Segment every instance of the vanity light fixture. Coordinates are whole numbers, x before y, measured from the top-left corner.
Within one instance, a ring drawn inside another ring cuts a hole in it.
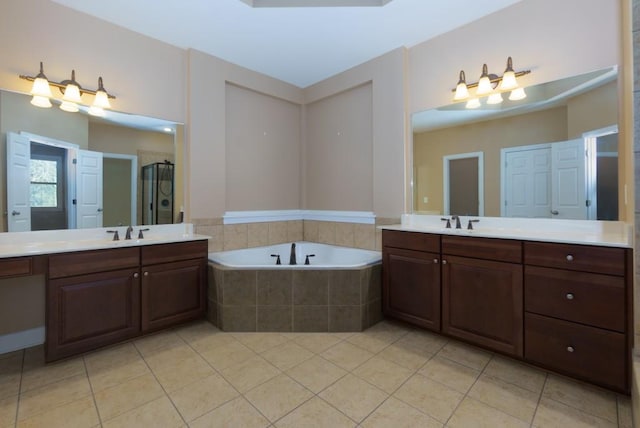
[[[465,74],[463,70],[460,71],[458,83],[455,89],[454,101],[461,101],[468,100],[466,108],[476,108],[480,107],[479,97],[488,96],[486,103],[490,105],[496,105],[503,102],[502,92],[510,91],[509,100],[514,101],[520,100],[526,98],[526,91],[518,85],[517,78],[530,73],[530,70],[514,71],[513,66],[512,58],[508,57],[506,69],[502,77],[489,73],[487,64],[483,64],[481,76],[478,82],[467,84],[465,78]],[[469,90],[476,87],[475,94],[472,95]]]
[[[103,86],[102,77],[98,78],[98,89],[95,91],[83,88],[80,85],[75,79],[75,70],[72,70],[71,79],[58,82],[48,80],[43,71],[43,63],[40,61],[40,70],[37,76],[18,75],[20,78],[34,83],[30,92],[33,97],[31,101],[32,105],[43,108],[48,108],[52,107],[51,100],[53,97],[51,90],[51,86],[59,88],[63,95],[60,107],[63,111],[76,112],[80,109],[78,105],[82,103],[82,96],[85,94],[94,95],[94,101],[88,113],[98,116],[104,116],[104,109],[112,108],[108,99],[115,99],[115,96],[107,93]]]

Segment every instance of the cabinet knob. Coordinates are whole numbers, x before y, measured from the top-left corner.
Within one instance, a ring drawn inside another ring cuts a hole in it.
[[[566,299],[569,300],[573,300],[574,298],[574,294],[572,293],[567,293],[566,295]]]
[[[569,261],[573,261],[574,259],[573,255],[570,254],[566,256],[566,260]]]
[[[134,273],[133,277],[136,278],[140,277],[138,276],[140,275],[136,272],[137,273]]]
[[[569,346],[566,348],[568,352],[573,353],[575,349],[573,348],[575,347]]]
[[[446,260],[442,260],[442,263],[443,265],[448,263],[447,262]]]
[[[144,274],[145,277],[149,275],[149,272],[145,271]]]
[[[433,261],[434,264],[438,264],[439,262],[440,261],[436,258],[434,258]]]

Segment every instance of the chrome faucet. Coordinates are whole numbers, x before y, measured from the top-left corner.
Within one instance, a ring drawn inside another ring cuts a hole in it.
[[[289,264],[292,265],[297,265],[295,249],[297,244],[293,243],[291,245],[290,259]]]
[[[130,224],[126,230],[125,240],[130,240],[131,238],[131,233],[133,230],[132,226]]]
[[[455,220],[456,222],[455,228],[457,229],[461,229],[462,228],[461,226],[460,217],[457,215],[453,215],[452,217],[451,215],[451,220]]]

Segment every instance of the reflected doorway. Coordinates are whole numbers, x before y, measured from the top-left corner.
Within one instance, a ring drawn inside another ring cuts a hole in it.
[[[473,152],[447,156],[443,156],[443,163],[444,215],[480,216],[484,216],[484,189],[483,152]]]

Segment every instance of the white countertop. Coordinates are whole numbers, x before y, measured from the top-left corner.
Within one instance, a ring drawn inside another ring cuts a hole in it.
[[[572,220],[487,217],[472,217],[460,216],[462,229],[455,229],[455,221],[451,222],[452,229],[445,228],[446,222],[441,220],[444,216],[406,214],[402,216],[401,224],[380,226],[379,229],[433,233],[446,235],[468,236],[549,242],[629,248],[633,247],[633,226],[624,222],[614,221]],[[467,230],[468,219],[480,219],[478,223],[473,224],[474,230]]]
[[[23,232],[0,233],[0,258],[15,257],[92,250],[118,248],[179,242],[183,242],[209,239],[210,236],[193,234],[193,224],[184,223],[180,224],[143,226],[133,226],[132,239],[125,240],[127,226],[103,228]],[[113,235],[108,233],[107,230],[117,230],[121,240],[113,241]],[[138,233],[141,228],[150,230],[143,232],[144,239],[137,239]]]

